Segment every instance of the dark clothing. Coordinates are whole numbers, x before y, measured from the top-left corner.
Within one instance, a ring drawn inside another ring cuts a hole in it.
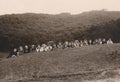
[[[26,49],[25,47],[24,52],[25,53],[29,53],[30,51],[30,49],[28,48]]]
[[[7,58],[9,58],[13,56],[13,55],[17,56],[17,51],[15,52],[13,51],[12,53],[11,51]]]
[[[107,42],[106,41],[102,41],[102,44],[106,44]]]
[[[17,50],[16,52],[12,52],[12,56],[13,55],[17,56]]]

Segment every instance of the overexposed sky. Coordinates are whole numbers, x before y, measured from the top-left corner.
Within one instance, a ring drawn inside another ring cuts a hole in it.
[[[111,10],[120,11],[120,0],[0,0],[0,15],[6,14],[19,13],[41,13],[52,14],[56,14],[64,12],[69,12],[73,14],[78,14],[85,11],[97,10],[106,9]]]

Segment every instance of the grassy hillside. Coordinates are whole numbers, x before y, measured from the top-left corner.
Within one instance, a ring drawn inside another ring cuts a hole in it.
[[[120,12],[116,11],[93,11],[89,12],[85,12],[80,14],[75,15],[67,14],[69,13],[64,13],[56,15],[40,14],[27,13],[25,14],[20,14],[4,15],[0,16],[0,46],[0,50],[3,50],[8,51],[11,47],[15,47],[21,45],[36,43],[35,44],[46,42],[50,40],[61,41],[67,40],[82,39],[86,39],[93,38],[91,39],[98,38],[110,38],[110,37],[115,40],[114,41],[118,42],[119,39],[120,41],[120,22],[118,21],[117,21],[120,17]]]
[[[89,46],[78,48],[73,48],[62,50],[57,50],[50,52],[36,53],[32,53],[21,56],[17,58],[3,59],[5,60],[0,61],[0,81],[4,82],[4,80],[8,82],[18,80],[24,80],[21,82],[31,82],[35,81],[35,82],[39,81],[44,82],[79,82],[83,80],[90,80],[94,79],[111,78],[120,76],[119,72],[113,70],[119,70],[120,68],[120,44],[115,44],[111,45],[103,45]],[[117,49],[117,54],[112,53],[115,51],[116,51]]]

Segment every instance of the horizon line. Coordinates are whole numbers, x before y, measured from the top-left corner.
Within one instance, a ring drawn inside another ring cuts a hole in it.
[[[87,12],[98,11],[102,11],[115,12],[120,12],[120,10],[111,10],[105,9],[101,9],[99,10],[91,10],[85,11],[78,13],[73,13],[65,11],[57,13],[46,13],[34,12],[22,12],[14,13],[10,13],[0,14],[0,16],[4,15],[8,15],[19,14],[42,14],[51,15],[55,15],[66,14],[73,15],[77,15]]]

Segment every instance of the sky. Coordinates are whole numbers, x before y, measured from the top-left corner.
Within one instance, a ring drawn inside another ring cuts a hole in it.
[[[82,12],[94,10],[97,10],[106,9],[110,11],[120,11],[120,0],[0,0],[0,15],[9,14],[25,13],[38,13],[53,14],[57,14],[65,12],[68,12],[72,14],[78,14]]]

